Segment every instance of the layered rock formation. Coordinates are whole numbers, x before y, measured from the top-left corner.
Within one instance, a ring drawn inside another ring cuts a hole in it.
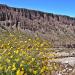
[[[48,40],[53,43],[54,47],[63,47],[74,48],[75,46],[75,18],[70,17],[68,16],[56,15],[51,13],[47,13],[39,11],[31,10],[22,8],[18,8],[10,7],[6,5],[0,4],[0,29],[5,30],[19,30],[24,32],[28,32],[27,33],[32,35],[36,35],[43,38]]]

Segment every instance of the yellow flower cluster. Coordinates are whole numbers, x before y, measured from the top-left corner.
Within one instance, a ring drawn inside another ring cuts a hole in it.
[[[24,34],[20,32],[14,33],[2,32],[2,34],[0,34],[0,75],[44,75],[44,74],[57,69],[58,65],[53,64],[51,63],[49,68],[48,63],[49,65],[48,60],[52,60],[47,57],[54,56],[54,54],[50,53],[52,54],[48,54],[53,50],[49,50],[49,48],[53,47],[52,46],[47,40],[43,40],[43,39],[37,37],[35,38],[31,38],[31,37]]]

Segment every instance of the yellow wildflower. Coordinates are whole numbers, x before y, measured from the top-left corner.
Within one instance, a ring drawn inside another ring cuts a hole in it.
[[[16,75],[24,75],[24,71],[20,71],[20,69],[18,69],[16,73]]]
[[[0,55],[0,60],[2,58]]]
[[[20,67],[23,67],[23,64],[20,64]]]
[[[33,74],[36,75],[37,73],[37,71],[33,71]]]
[[[8,70],[12,69],[11,68],[11,66],[8,66]]]
[[[16,63],[13,63],[12,68],[13,71],[17,69],[16,67]]]
[[[19,60],[19,58],[16,58],[15,61],[18,62]]]
[[[3,67],[0,63],[0,72],[3,68]]]
[[[17,54],[20,52],[17,50],[14,52]]]
[[[8,63],[10,63],[10,59],[7,58],[6,61]]]

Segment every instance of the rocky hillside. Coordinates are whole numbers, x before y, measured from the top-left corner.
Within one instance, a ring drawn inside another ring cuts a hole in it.
[[[10,7],[6,5],[0,4],[0,31],[6,30],[9,31],[13,31],[17,30],[28,33],[28,34],[32,36],[35,35],[33,36],[38,36],[48,40],[53,43],[54,47],[64,47],[71,48],[75,48],[75,18],[69,17],[70,16],[56,15],[51,13],[47,13],[39,11],[31,10],[22,8],[18,8]]]

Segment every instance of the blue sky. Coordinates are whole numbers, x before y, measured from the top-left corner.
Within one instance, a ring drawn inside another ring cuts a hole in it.
[[[66,15],[75,17],[75,0],[0,0],[0,4],[6,4],[13,7],[26,8],[36,10],[38,10],[51,13],[58,14]]]

